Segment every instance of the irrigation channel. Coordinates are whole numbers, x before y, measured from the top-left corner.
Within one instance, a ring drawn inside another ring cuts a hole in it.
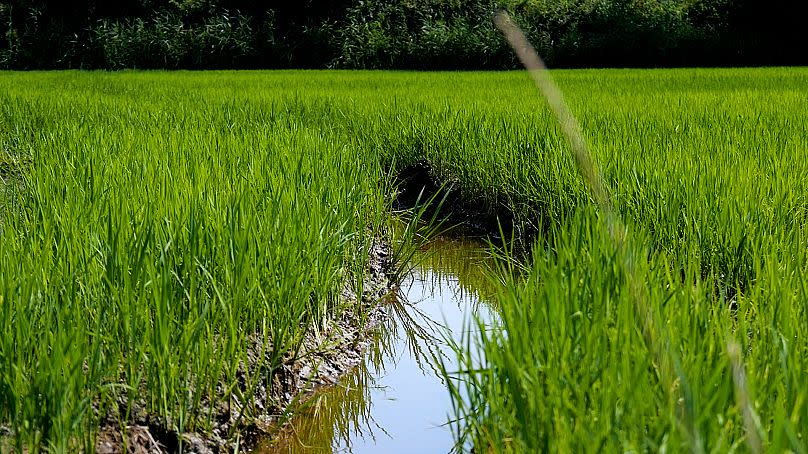
[[[435,363],[440,354],[448,366],[456,361],[447,340],[464,341],[464,330],[473,329],[473,314],[492,321],[493,312],[486,302],[487,278],[484,271],[491,261],[485,243],[479,239],[439,237],[419,251],[413,260],[414,268],[400,285],[398,293],[385,302],[390,315],[375,332],[373,342],[366,352],[362,363],[335,385],[319,391],[300,408],[292,419],[283,429],[253,451],[262,454],[293,453],[376,453],[418,452],[445,453],[453,449],[454,439],[447,423],[452,413],[450,396]]]

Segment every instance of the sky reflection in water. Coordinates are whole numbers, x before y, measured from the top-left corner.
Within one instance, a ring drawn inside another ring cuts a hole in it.
[[[483,270],[490,262],[483,244],[473,240],[440,239],[434,242],[418,258],[421,264],[401,286],[403,297],[389,303],[390,316],[377,335],[362,364],[349,374],[337,385],[319,392],[276,438],[258,449],[258,453],[444,453],[451,451],[454,441],[449,427],[445,425],[452,412],[449,394],[439,374],[434,368],[434,355],[445,355],[447,365],[454,363],[454,354],[445,341],[446,335],[458,342],[462,340],[463,330],[475,325],[469,323],[473,314],[481,315],[483,319],[491,320],[491,309],[481,301],[488,286]]]

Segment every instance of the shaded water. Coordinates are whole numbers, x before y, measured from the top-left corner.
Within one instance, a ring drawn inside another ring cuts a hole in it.
[[[440,374],[434,367],[436,355],[443,355],[447,364],[454,364],[454,355],[446,341],[447,337],[460,343],[473,315],[480,315],[485,320],[491,319],[492,313],[483,301],[488,287],[484,270],[490,261],[483,243],[469,239],[438,239],[418,254],[415,260],[419,264],[402,284],[399,296],[388,303],[390,316],[375,334],[374,342],[365,354],[363,362],[336,385],[318,392],[295,416],[280,434],[257,449],[256,453],[387,453],[406,452],[443,453],[451,451],[455,440],[446,424],[452,412],[449,394]]]

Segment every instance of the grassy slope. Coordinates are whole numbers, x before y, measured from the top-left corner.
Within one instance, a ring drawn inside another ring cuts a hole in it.
[[[524,449],[589,447],[600,442],[615,449],[679,449],[698,442],[721,451],[742,439],[742,419],[736,407],[726,345],[727,335],[741,341],[750,390],[765,438],[779,448],[790,446],[808,417],[800,384],[806,381],[805,239],[806,201],[806,69],[560,71],[555,74],[601,162],[617,206],[650,259],[639,268],[652,305],[664,321],[664,348],[682,364],[669,387],[642,336],[615,252],[599,224],[557,128],[523,73],[224,72],[202,73],[37,73],[0,75],[0,136],[7,151],[28,156],[22,213],[9,211],[0,242],[0,316],[7,329],[0,338],[2,418],[31,438],[42,436],[58,446],[93,424],[86,405],[111,393],[110,383],[147,377],[146,391],[154,411],[187,428],[206,425],[194,411],[193,399],[220,379],[230,380],[247,332],[270,333],[280,354],[300,337],[300,320],[315,321],[327,316],[348,264],[361,255],[364,227],[383,216],[379,168],[429,159],[439,178],[459,184],[464,200],[492,211],[510,211],[537,242],[527,279],[503,284],[498,297],[507,334],[472,340],[470,347],[487,351],[491,369],[470,377],[465,425],[472,442]]]

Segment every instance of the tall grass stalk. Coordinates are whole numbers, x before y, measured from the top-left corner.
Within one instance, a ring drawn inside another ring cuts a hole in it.
[[[689,394],[689,385],[678,364],[678,360],[670,349],[667,332],[658,321],[656,313],[650,306],[642,274],[636,269],[638,261],[643,260],[647,253],[644,247],[627,238],[627,228],[614,210],[609,198],[609,192],[598,164],[589,151],[580,124],[565,102],[562,94],[548,73],[546,67],[523,33],[503,11],[495,17],[496,26],[502,31],[554,113],[571,148],[578,170],[584,179],[598,208],[602,211],[612,241],[621,258],[620,262],[626,275],[627,287],[635,308],[644,338],[654,356],[660,375],[660,384],[664,389],[673,391],[675,381],[679,382],[678,389],[682,397],[674,396],[675,399],[685,401],[681,412],[682,426],[687,432],[692,452],[703,453],[702,440],[694,421],[693,399]]]

